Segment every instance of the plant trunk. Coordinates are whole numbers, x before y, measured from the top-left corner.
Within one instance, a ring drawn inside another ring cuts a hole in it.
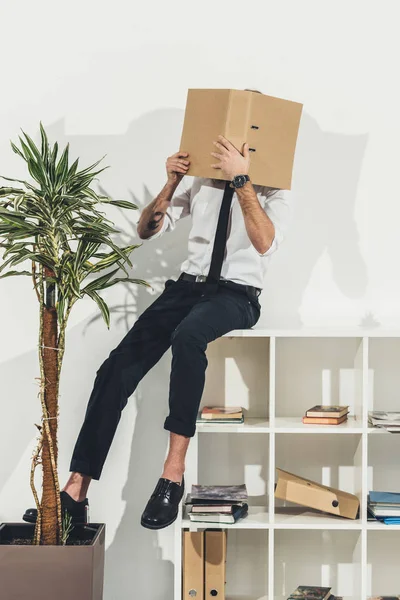
[[[55,482],[53,468],[57,466],[58,449],[57,445],[58,403],[58,352],[57,348],[58,326],[54,295],[54,286],[50,283],[46,283],[46,297],[43,309],[43,357],[44,391],[44,399],[47,411],[47,420],[49,427],[53,450],[53,466],[52,462],[49,444],[46,433],[44,433],[42,455],[43,481],[43,489],[41,502],[42,512],[41,544],[47,545],[60,544],[60,534],[57,516],[57,495],[58,491]],[[45,276],[49,277],[55,274],[45,267]]]

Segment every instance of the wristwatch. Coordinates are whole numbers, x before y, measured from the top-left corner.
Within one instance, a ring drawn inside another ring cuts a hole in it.
[[[230,187],[236,188],[240,188],[244,186],[248,180],[249,181],[250,181],[250,177],[246,174],[239,174],[234,177],[230,184]]]

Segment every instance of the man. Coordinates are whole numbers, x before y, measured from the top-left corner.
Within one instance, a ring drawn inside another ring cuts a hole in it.
[[[183,179],[190,165],[188,153],[177,152],[166,160],[167,182],[160,193],[143,211],[136,227],[140,239],[154,239],[174,228],[177,220],[190,214],[193,220],[188,245],[188,257],[181,267],[181,276],[175,281],[167,280],[164,291],[140,316],[131,329],[98,369],[82,427],[75,446],[70,466],[71,475],[61,494],[62,507],[70,512],[75,523],[84,521],[88,501],[86,496],[91,479],[99,479],[123,409],[142,378],[158,361],[171,345],[172,359],[169,394],[169,413],[163,427],[170,432],[170,445],[163,471],[141,517],[141,525],[151,529],[161,529],[175,521],[184,491],[185,458],[190,438],[195,434],[196,419],[204,385],[207,360],[205,352],[208,343],[235,329],[246,329],[255,325],[260,315],[259,294],[263,286],[263,278],[269,257],[282,243],[289,208],[287,191],[253,185],[248,176],[250,161],[248,145],[240,153],[224,136],[219,136],[215,146],[213,167],[222,175],[223,180],[194,178],[190,187]],[[36,509],[28,509],[23,519],[33,522],[36,517]],[[225,223],[219,221],[221,205],[225,214]],[[210,271],[217,280],[210,282]]]

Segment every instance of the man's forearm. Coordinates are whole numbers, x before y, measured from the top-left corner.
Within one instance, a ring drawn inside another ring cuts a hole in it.
[[[141,239],[146,239],[156,234],[161,229],[165,216],[166,211],[177,187],[179,183],[173,183],[168,181],[163,188],[157,197],[144,208],[137,224],[137,230],[138,234]]]
[[[255,249],[261,254],[265,253],[270,247],[273,241],[275,234],[275,229],[273,223],[260,205],[257,195],[251,182],[248,181],[242,188],[237,188],[236,191],[242,211],[245,223],[247,233]]]

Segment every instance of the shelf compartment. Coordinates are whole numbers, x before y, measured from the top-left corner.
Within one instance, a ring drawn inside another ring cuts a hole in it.
[[[282,433],[275,438],[275,467],[327,486],[356,495],[361,501],[362,478],[363,435],[351,434],[338,436],[316,433],[305,438],[297,436],[294,441],[291,433]],[[279,509],[283,507],[291,507],[296,508],[300,506],[274,497],[275,503],[275,512],[279,513]],[[274,475],[275,483],[277,480],[277,471]],[[358,527],[350,524],[348,528]],[[288,519],[282,518],[283,523]],[[333,524],[334,520],[328,522]]]
[[[400,492],[400,471],[399,466],[400,462],[399,458],[400,452],[400,435],[387,433],[385,436],[373,435],[368,437],[368,478],[367,488],[368,492],[372,490],[379,491],[396,492]]]
[[[369,340],[369,383],[368,410],[395,411],[399,411],[400,370],[399,368],[400,360],[400,338],[395,338],[377,337]]]
[[[313,338],[290,337],[286,338],[276,338],[275,377],[275,417],[280,418],[286,418],[290,420],[294,417],[301,418],[312,406],[320,404],[333,405],[349,405],[350,416],[356,416],[361,428],[363,413],[362,407],[363,393],[363,358],[365,354],[365,344],[362,337],[351,338],[329,337]]]
[[[192,531],[211,528],[224,529],[269,529],[269,515],[266,506],[249,506],[248,515],[233,524],[203,523],[201,522],[191,522],[187,514],[187,507],[184,505],[183,516],[181,523],[181,527]]]
[[[210,433],[198,436],[198,470],[196,483],[204,485],[232,485],[245,483],[247,488],[249,506],[268,506],[269,435],[264,433],[254,433],[254,435],[233,435],[224,431],[214,435]]]
[[[367,592],[367,596],[397,596],[400,592],[399,572],[400,556],[400,527],[397,534],[390,531],[368,531],[367,540],[367,571],[368,575]]]
[[[208,346],[207,351],[208,364],[204,391],[202,397],[200,409],[204,406],[243,406],[245,418],[258,418],[266,420],[269,418],[269,391],[270,383],[269,368],[270,342],[269,338],[248,339],[230,338],[223,337],[216,340]]]
[[[280,600],[284,600],[300,585],[324,586],[331,587],[331,594],[358,599],[360,595],[361,573],[360,567],[361,555],[361,544],[362,533],[358,531],[334,531],[330,530],[312,531],[281,530],[274,533],[275,542],[274,597]]]
[[[347,421],[339,425],[324,425],[306,424],[302,423],[301,417],[276,417],[274,429],[277,433],[294,433],[321,434],[328,433],[347,434],[356,433],[361,434],[363,429],[361,420],[354,417],[349,417]]]

